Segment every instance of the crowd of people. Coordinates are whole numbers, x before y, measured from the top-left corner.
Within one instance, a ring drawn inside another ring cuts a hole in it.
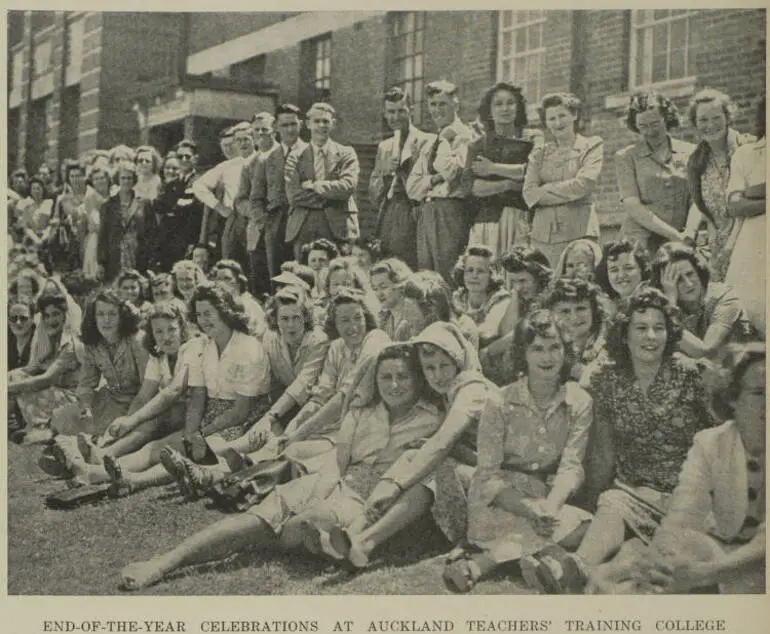
[[[615,155],[618,190],[626,216],[617,239],[603,243],[592,195],[604,165],[603,140],[580,134],[581,103],[572,94],[548,94],[538,106],[541,128],[529,125],[522,90],[501,82],[484,93],[475,122],[460,121],[456,86],[439,80],[426,86],[427,109],[438,133],[425,133],[412,123],[410,97],[397,87],[384,94],[384,117],[393,134],[379,145],[368,194],[377,213],[376,236],[361,238],[355,199],[360,170],[355,150],[331,139],[337,114],[329,103],[315,103],[305,115],[289,103],[222,131],[223,162],[201,175],[196,170],[196,144],[187,138],[163,158],[152,146],[97,151],[61,165],[59,183],[45,165],[30,179],[23,170],[12,173],[9,206],[9,435],[14,442],[41,445],[40,468],[66,481],[74,499],[99,491],[118,499],[152,487],[175,484],[189,501],[205,496],[239,508],[165,553],[124,567],[120,586],[133,591],[160,582],[174,570],[253,549],[298,549],[354,569],[367,568],[379,546],[429,513],[451,544],[442,579],[453,592],[468,592],[501,566],[541,593],[615,593],[764,592],[765,555],[765,101],[757,104],[757,137],[732,129],[733,104],[728,96],[710,88],[694,95],[687,116],[701,138],[697,146],[670,136],[681,120],[674,103],[654,92],[634,94],[628,104],[627,126],[639,140]]]

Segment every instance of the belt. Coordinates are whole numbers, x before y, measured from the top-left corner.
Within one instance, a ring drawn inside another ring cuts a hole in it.
[[[422,202],[430,202],[446,200],[463,201],[467,198],[455,197],[443,197],[431,196],[427,196]]]

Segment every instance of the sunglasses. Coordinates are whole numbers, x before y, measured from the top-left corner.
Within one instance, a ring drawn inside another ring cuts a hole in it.
[[[9,321],[13,323],[17,323],[21,324],[26,323],[30,320],[30,317],[22,315],[11,315],[13,316],[9,316]]]

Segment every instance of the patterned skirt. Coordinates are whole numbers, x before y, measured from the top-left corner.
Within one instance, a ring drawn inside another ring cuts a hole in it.
[[[54,386],[37,391],[18,394],[15,398],[20,412],[27,426],[40,428],[48,425],[55,410],[59,408],[77,402],[75,390]],[[9,382],[19,381],[29,377],[23,369],[17,369],[10,372],[8,376]]]
[[[230,442],[246,433],[252,425],[259,421],[268,410],[270,405],[269,401],[269,397],[266,395],[259,398],[256,405],[244,422],[226,429],[220,430],[214,433],[220,436],[226,441]],[[205,432],[206,427],[212,424],[218,417],[226,412],[234,406],[236,400],[232,400],[213,398],[208,398],[206,402],[203,418],[201,424],[201,430]]]
[[[627,527],[645,544],[649,544],[668,508],[671,495],[657,491],[648,487],[632,487],[616,480],[610,489],[601,494],[598,501],[597,513],[604,509],[610,510],[623,519]]]

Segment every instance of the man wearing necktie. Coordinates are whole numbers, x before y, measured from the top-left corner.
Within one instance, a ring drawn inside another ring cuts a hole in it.
[[[473,132],[462,123],[457,114],[459,107],[456,85],[444,80],[429,83],[426,87],[429,111],[438,131],[431,143],[426,143],[407,180],[406,193],[411,200],[420,201],[416,231],[418,268],[438,271],[451,284],[451,272],[466,245],[471,224],[471,211],[468,207],[469,191],[462,178],[470,143],[473,139]]]
[[[334,126],[336,113],[328,103],[315,103],[307,113],[308,128],[311,134],[311,142],[301,150],[295,149],[287,156],[285,165],[286,191],[290,209],[286,229],[286,241],[293,243],[295,259],[299,261],[303,245],[319,238],[324,238],[339,242],[356,240],[360,234],[357,215],[357,209],[353,196],[357,186],[360,169],[357,155],[352,147],[342,145],[330,139],[330,134]]]
[[[411,123],[412,107],[409,95],[397,86],[384,93],[384,119],[394,134],[379,144],[374,167],[369,183],[370,200],[378,212],[376,233],[382,244],[383,257],[397,257],[414,269],[417,267],[416,220],[419,201],[410,200],[406,192],[406,182],[414,164],[424,147],[432,142],[433,136],[418,129]]]
[[[246,234],[249,257],[249,277],[250,291],[257,296],[271,291],[270,280],[280,273],[280,264],[291,256],[284,252],[283,243],[288,205],[284,175],[285,157],[294,149],[303,150],[307,144],[299,140],[300,122],[300,110],[292,104],[281,104],[276,108],[275,116],[265,113],[255,116],[253,123],[255,135],[263,141],[256,158],[242,171],[240,188],[235,204],[236,210],[247,216],[248,222]],[[280,142],[275,141],[275,131],[280,132]]]

